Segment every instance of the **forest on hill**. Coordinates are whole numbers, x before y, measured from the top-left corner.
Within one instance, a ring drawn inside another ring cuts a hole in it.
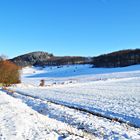
[[[46,52],[34,52],[22,55],[14,58],[9,61],[11,61],[17,65],[20,66],[24,67],[27,66],[51,66],[60,65],[77,64],[92,64],[96,67],[108,67],[106,68],[113,67],[123,67],[138,64],[140,64],[140,49],[132,49],[134,50],[129,49],[127,50],[123,50],[110,53],[97,56],[98,57],[90,57],[72,56],[55,56]]]

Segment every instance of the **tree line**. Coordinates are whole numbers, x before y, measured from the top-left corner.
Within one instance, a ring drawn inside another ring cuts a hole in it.
[[[122,67],[138,64],[140,64],[140,49],[136,49],[132,50],[131,49],[129,50],[123,50],[107,54],[101,55],[97,57],[94,57],[92,63],[95,67]]]

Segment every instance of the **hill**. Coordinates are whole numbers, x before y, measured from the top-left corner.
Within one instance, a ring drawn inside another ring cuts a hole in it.
[[[77,64],[87,64],[91,63],[92,64],[96,67],[104,67],[108,68],[113,67],[123,67],[138,64],[140,64],[140,49],[136,49],[132,50],[131,49],[127,50],[123,50],[110,53],[101,55],[96,57],[88,58],[89,57],[73,56],[65,56],[59,57],[61,56],[55,56],[46,52],[34,52],[26,54],[16,57],[10,60],[19,66],[25,67],[26,66],[51,66],[60,65]]]
[[[40,52],[34,52],[26,54],[16,57],[10,60],[19,66],[28,66],[37,64],[43,62],[41,61],[45,61],[53,57],[53,54],[50,54],[46,52],[42,52],[38,51]]]
[[[26,66],[39,66],[52,65],[50,66],[55,65],[60,65],[75,64],[81,64],[86,63],[88,62],[88,58],[84,57],[76,56],[62,56],[64,57],[55,56],[52,54],[50,54],[46,52],[34,52],[26,54],[25,54],[14,58],[10,60],[19,66],[25,67]]]
[[[107,54],[101,55],[93,58],[92,65],[93,63],[95,67],[122,67],[138,64],[140,64],[140,49],[136,49],[134,50],[128,49],[130,50],[123,50],[114,52]]]

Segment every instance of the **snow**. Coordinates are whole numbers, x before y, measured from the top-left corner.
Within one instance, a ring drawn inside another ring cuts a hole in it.
[[[115,68],[94,68],[94,66],[86,64],[84,65],[70,65],[62,66],[46,67],[45,68],[39,67],[28,67],[24,68],[23,72],[24,76],[27,75],[31,78],[32,77],[36,77],[34,78],[40,77],[38,78],[43,77],[48,77],[46,78],[50,77],[52,78],[69,77],[85,75],[102,74],[108,74],[116,72],[130,72],[132,71],[139,72],[140,68],[140,65],[136,65],[127,67]]]
[[[58,103],[85,109],[91,111],[100,113],[113,118],[118,118],[124,121],[134,125],[140,128],[140,85],[139,87],[140,79],[140,65],[132,66],[124,68],[113,68],[107,69],[103,68],[93,68],[89,65],[82,65],[78,66],[77,65],[73,66],[65,66],[61,68],[55,68],[57,67],[52,68],[48,67],[43,69],[42,72],[38,72],[37,68],[37,74],[24,75],[23,80],[27,81],[32,83],[32,77],[34,77],[35,85],[39,82],[38,76],[45,79],[47,83],[52,82],[52,85],[45,87],[41,88],[37,87],[25,88],[16,88],[17,91],[23,92],[29,95],[36,96],[43,99],[54,101]],[[58,78],[50,79],[50,75],[56,76]],[[77,75],[74,77],[73,73],[74,69]],[[63,71],[63,76],[66,78],[61,78],[62,74]],[[87,75],[83,75],[84,72]],[[32,69],[28,69],[29,71]],[[66,75],[69,77],[65,77]],[[54,85],[53,83],[57,83]],[[27,91],[30,90],[30,92]],[[98,70],[98,75],[97,73]]]
[[[29,106],[40,113],[49,117],[55,119],[59,121],[64,122],[73,126],[78,129],[82,129],[83,131],[88,132],[94,135],[100,139],[124,139],[139,139],[140,137],[140,133],[139,129],[136,129],[127,125],[128,124],[121,124],[115,121],[111,121],[107,119],[100,117],[95,116],[85,112],[74,110],[76,109],[71,109],[67,107],[51,103],[45,100],[35,99],[31,97],[25,96],[15,93],[14,96],[15,97],[20,99]]]
[[[20,110],[22,110],[25,115],[19,122],[23,119],[23,124],[30,124],[26,126],[28,131],[28,128],[34,128],[34,120],[38,118],[38,125],[36,125],[36,128],[41,127],[41,128],[46,127],[50,130],[46,137],[41,129],[40,136],[36,136],[32,133],[29,137],[30,139],[45,137],[53,138],[55,134],[56,139],[63,139],[63,132],[59,133],[59,129],[63,130],[66,136],[67,126],[70,126],[69,132],[66,139],[76,139],[77,136],[80,139],[84,138],[93,139],[97,138],[102,139],[140,139],[140,72],[140,65],[136,65],[122,68],[92,68],[92,65],[68,65],[70,66],[51,67],[47,67],[43,68],[39,67],[27,67],[23,69],[22,74],[22,83],[11,87],[15,92],[11,97],[5,94],[1,94],[11,99],[5,102],[14,101],[23,105],[18,105],[19,110],[15,109],[17,106],[14,107],[14,111],[21,115]],[[38,117],[33,118],[33,120],[28,119],[25,109],[32,111],[37,114]],[[39,87],[40,79],[44,79],[46,82],[46,87]],[[2,114],[12,114],[10,111],[13,107],[13,106],[9,105],[8,107],[10,112],[2,112]],[[102,117],[97,116],[87,112],[91,112],[101,114]],[[117,118],[125,123],[120,123],[114,120]],[[23,129],[19,130],[18,125],[17,126],[16,130],[23,131]],[[81,111],[77,109],[83,109],[87,111]],[[73,107],[78,108],[74,109],[68,107]],[[15,122],[19,119],[15,119],[14,122]],[[86,133],[83,137],[83,135],[86,131]],[[90,138],[93,136],[95,138]],[[44,122],[41,124],[39,123]]]
[[[57,67],[58,66],[50,67],[44,67],[46,68],[38,67],[27,67],[23,69],[22,74],[23,75],[22,78],[23,83],[27,83],[29,85],[35,86],[39,85],[39,83],[41,79],[45,79],[47,83],[47,84],[58,83],[56,84],[65,82],[69,83],[70,82],[85,82],[103,80],[113,79],[128,78],[140,77],[140,71],[139,73],[140,67],[140,65],[136,65],[122,68],[91,68],[94,66],[90,65],[67,65],[69,66],[65,66]]]
[[[38,113],[30,108],[25,104],[21,102],[21,100],[11,97],[3,92],[0,91],[0,136],[0,140],[28,140],[26,139],[35,140],[53,140],[64,139],[64,138],[68,140],[71,139],[85,139],[87,138],[83,138],[83,132],[79,131],[76,129],[66,124],[47,117]]]

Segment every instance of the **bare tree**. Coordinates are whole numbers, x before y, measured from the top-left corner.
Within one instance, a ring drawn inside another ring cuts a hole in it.
[[[2,54],[0,56],[0,61],[5,60],[9,59],[8,58],[6,55]]]

